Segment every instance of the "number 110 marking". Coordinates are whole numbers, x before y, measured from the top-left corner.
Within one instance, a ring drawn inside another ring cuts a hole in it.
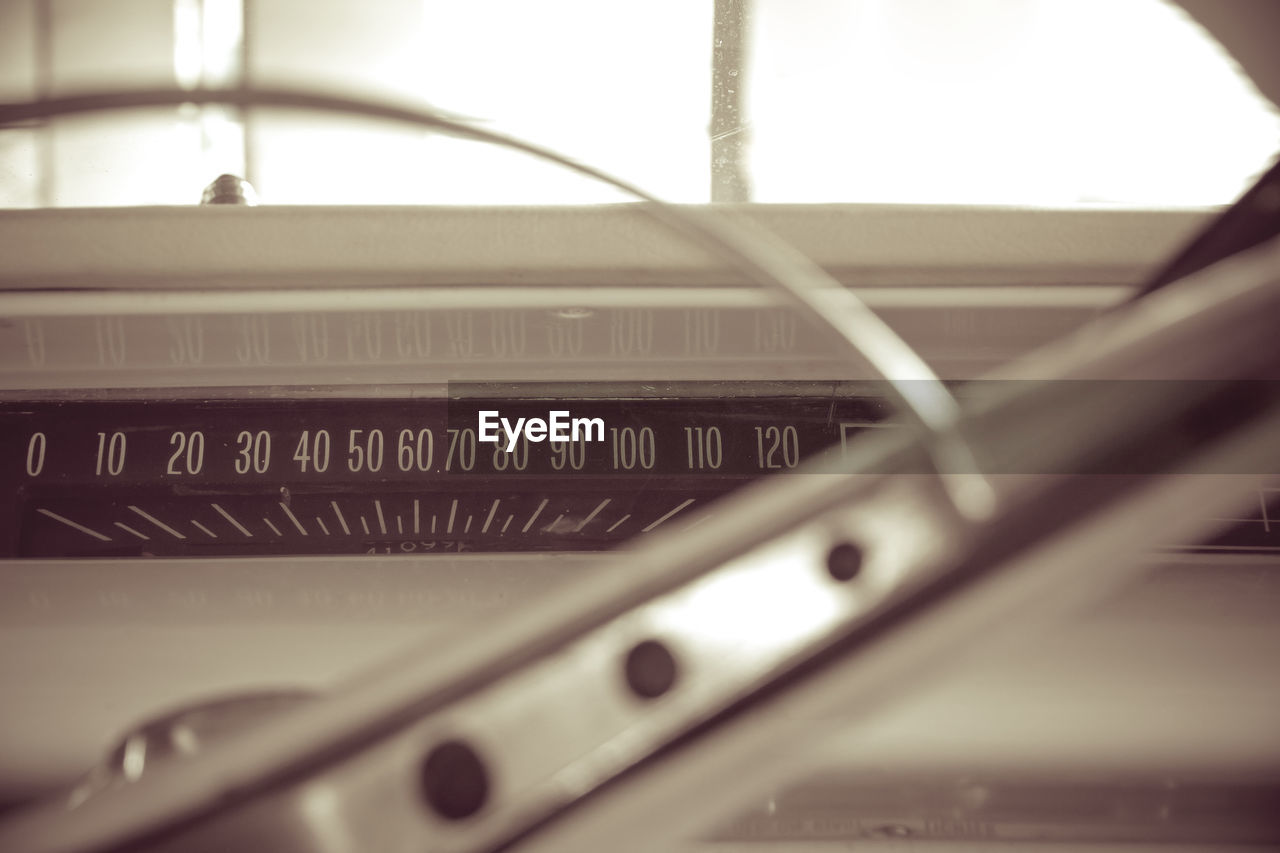
[[[719,468],[722,461],[722,438],[719,428],[714,426],[707,427],[685,427],[687,452],[687,468],[692,469]]]

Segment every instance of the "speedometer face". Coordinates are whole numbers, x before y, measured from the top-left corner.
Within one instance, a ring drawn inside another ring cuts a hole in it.
[[[572,399],[508,395],[500,398],[176,400],[20,403],[1,407],[5,480],[16,484],[2,523],[8,555],[30,557],[267,555],[330,553],[390,554],[603,549],[680,519],[757,476],[794,469],[804,458],[885,423],[886,405],[868,396],[737,397],[720,395],[622,399],[604,394]]]
[[[0,543],[6,556],[36,558],[328,554],[403,554],[603,550],[689,517],[754,478],[789,473],[809,457],[829,449],[840,454],[859,433],[893,427],[888,405],[871,383],[815,383],[785,396],[776,387],[747,389],[735,383],[689,383],[672,396],[651,385],[640,395],[608,385],[577,387],[575,397],[539,393],[534,386],[514,386],[495,396],[451,387],[449,396],[298,397],[261,395],[246,399],[166,399],[0,403],[0,476],[7,485],[0,507]],[[1259,494],[1259,511],[1202,548],[1275,550],[1271,519],[1280,516],[1280,492]]]

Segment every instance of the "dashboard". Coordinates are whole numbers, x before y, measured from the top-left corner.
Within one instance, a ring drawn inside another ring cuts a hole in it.
[[[663,234],[632,205],[598,208],[198,208],[0,212],[0,449],[0,696],[0,791],[13,804],[66,786],[140,720],[196,701],[281,687],[323,692],[387,655],[513,614],[530,601],[603,574],[640,541],[715,518],[729,496],[764,478],[810,476],[807,460],[842,457],[863,438],[904,428],[884,382],[832,349],[802,315],[723,265]],[[1280,490],[1260,489],[1255,505],[1189,542],[1171,530],[1140,580],[1038,628],[1030,644],[1003,643],[920,686],[913,702],[836,742],[816,770],[860,777],[790,794],[807,817],[789,825],[768,808],[721,831],[724,839],[862,838],[869,824],[820,823],[831,791],[864,791],[866,772],[1050,773],[1057,782],[1111,766],[1142,780],[1124,810],[1147,812],[1151,778],[1265,779],[1280,760],[1279,687],[1269,673],[1280,642],[1274,614]],[[736,208],[799,248],[876,310],[963,399],[982,376],[1104,314],[1209,219],[1208,211],[1076,210],[821,205]],[[1182,817],[1218,801],[1215,826],[1243,825],[1234,842],[1276,841],[1260,805],[1216,790],[1181,795]],[[994,832],[996,817],[967,824],[883,823],[952,839]],[[1043,804],[1071,796],[1042,786]],[[1189,838],[1179,823],[1162,840]]]

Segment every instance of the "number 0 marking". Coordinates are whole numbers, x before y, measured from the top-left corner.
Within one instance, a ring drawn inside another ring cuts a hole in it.
[[[34,477],[40,474],[44,466],[47,442],[45,435],[41,432],[36,432],[31,437],[28,444],[26,460],[26,471],[29,476]]]

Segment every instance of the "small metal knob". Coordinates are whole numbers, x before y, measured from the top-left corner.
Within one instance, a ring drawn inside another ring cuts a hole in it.
[[[252,206],[256,206],[258,202],[256,191],[247,180],[231,174],[223,174],[213,181],[203,192],[201,204],[230,204]]]
[[[311,700],[315,695],[311,690],[286,688],[243,693],[195,703],[154,717],[136,726],[120,739],[111,751],[68,793],[67,806],[73,809],[107,789],[135,782],[158,764],[203,752],[229,735],[252,727],[261,721]]]

